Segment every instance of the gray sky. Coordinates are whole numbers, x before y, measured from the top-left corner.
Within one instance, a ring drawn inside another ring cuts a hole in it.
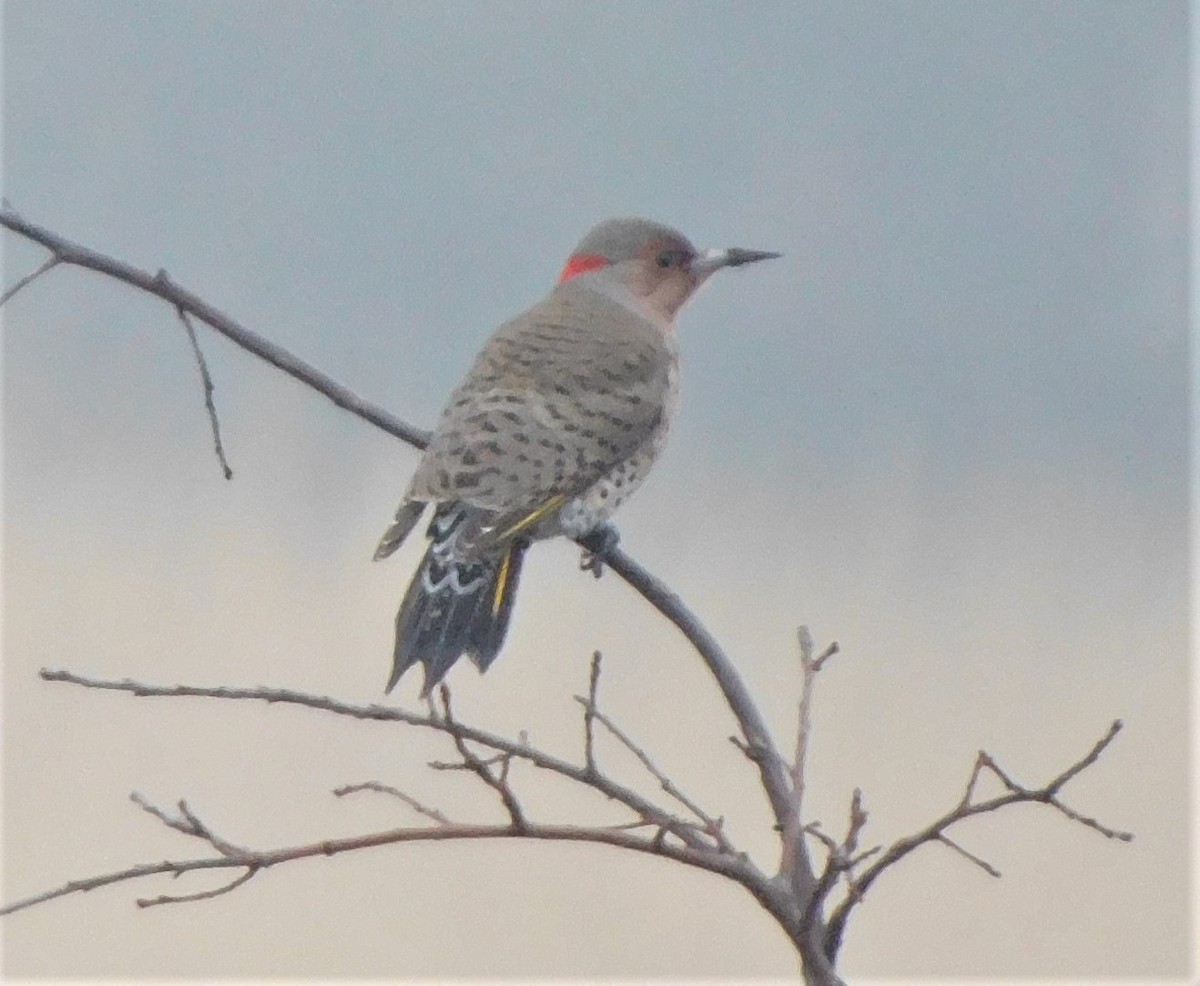
[[[1185,3],[457,4],[106,3],[12,0],[4,6],[4,193],[28,219],[176,280],[396,414],[427,426],[488,330],[541,295],[584,229],[609,214],[644,214],[680,227],[698,243],[782,250],[785,259],[715,278],[683,316],[684,408],[666,457],[619,519],[625,546],[679,591],[727,646],[783,739],[794,717],[797,623],[844,648],[820,685],[811,771],[811,815],[839,827],[855,785],[872,813],[866,841],[887,842],[929,821],[957,800],[976,750],[985,747],[1028,784],[1041,783],[1084,752],[1117,716],[1128,726],[1106,757],[1066,791],[1070,804],[1138,837],[1122,846],[1032,807],[963,828],[959,839],[1005,873],[994,881],[951,853],[927,849],[880,883],[848,931],[845,976],[1184,976],[1189,922],[1188,580],[1187,32]],[[204,332],[234,482],[224,482],[213,457],[195,366],[171,310],[89,273],[56,270],[4,308],[4,898],[195,847],[140,815],[126,795],[188,801],[229,839],[265,848],[411,822],[394,804],[330,798],[331,787],[367,778],[397,784],[464,817],[493,818],[482,790],[422,768],[446,749],[422,736],[281,709],[125,699],[38,682],[41,665],[156,682],[292,686],[363,702],[382,700],[395,606],[417,558],[415,545],[384,566],[369,561],[417,455]],[[181,887],[128,885],[53,903],[4,921],[4,972],[12,976],[791,976],[795,964],[782,935],[745,894],[712,878],[586,846],[411,846],[278,870],[217,901],[141,912],[132,899]],[[532,552],[507,650],[485,679],[460,668],[451,677],[464,716],[574,756],[580,739],[574,704],[593,648],[605,651],[608,708],[768,866],[774,842],[752,774],[724,738],[731,728],[698,661],[624,585],[575,573],[575,549],[560,543]],[[43,253],[5,233],[5,284],[35,268]],[[551,816],[578,803],[523,778]],[[391,700],[416,705],[411,681]]]

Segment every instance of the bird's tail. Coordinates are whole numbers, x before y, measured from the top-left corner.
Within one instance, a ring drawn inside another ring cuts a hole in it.
[[[441,508],[430,526],[431,543],[404,597],[397,616],[393,669],[386,688],[389,693],[405,672],[416,663],[425,665],[424,698],[464,653],[484,672],[499,653],[509,624],[523,560],[529,541],[519,539],[508,541],[485,554],[466,561],[456,558],[456,549],[462,526],[470,520],[463,509]]]

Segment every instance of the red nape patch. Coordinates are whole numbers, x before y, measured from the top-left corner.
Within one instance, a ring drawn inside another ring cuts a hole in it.
[[[604,256],[595,254],[578,254],[570,257],[560,274],[558,281],[562,283],[582,274],[591,271],[607,266],[609,262]]]

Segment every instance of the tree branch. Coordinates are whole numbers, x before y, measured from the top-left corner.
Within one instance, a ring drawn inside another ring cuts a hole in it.
[[[51,270],[61,262],[59,256],[52,254],[46,261],[35,270],[18,281],[0,296],[0,307],[12,298],[23,288]]]
[[[350,794],[365,791],[372,791],[389,795],[403,802],[419,814],[431,819],[439,824],[446,825],[452,824],[451,820],[439,810],[428,807],[404,792],[392,786],[373,781],[347,785],[334,789],[333,794],[338,797],[344,797]]]
[[[585,724],[588,730],[586,748],[588,752],[587,761],[594,769],[596,764],[593,749],[592,721],[598,721],[628,750],[632,753],[659,784],[663,791],[690,811],[703,824],[703,830],[713,838],[721,852],[735,852],[734,848],[723,833],[723,819],[715,818],[707,813],[695,802],[682,792],[675,783],[656,766],[647,753],[616,725],[610,717],[599,711],[597,703],[597,689],[600,669],[599,652],[596,652],[593,659],[588,698],[573,696],[585,709]]]
[[[39,674],[46,681],[67,683],[89,688],[125,692],[138,697],[191,697],[251,701],[302,706],[356,719],[398,723],[430,729],[479,744],[595,789],[610,799],[621,803],[641,818],[662,828],[696,851],[711,851],[710,841],[694,824],[669,812],[600,772],[591,773],[585,765],[576,765],[533,747],[526,742],[514,741],[446,717],[433,709],[424,716],[396,707],[376,705],[359,706],[329,698],[284,689],[182,686],[157,686],[125,679],[118,681],[88,678],[68,671],[44,669]]]
[[[86,879],[70,881],[60,887],[0,907],[0,916],[15,913],[52,899],[160,874],[169,874],[175,877],[198,870],[242,869],[246,871],[223,887],[194,894],[138,900],[141,907],[208,899],[232,891],[265,869],[301,859],[328,856],[387,845],[412,842],[516,838],[600,844],[659,856],[734,879],[743,884],[762,876],[743,860],[635,834],[626,827],[587,827],[567,825],[548,825],[526,822],[522,828],[512,825],[441,824],[430,827],[392,829],[347,838],[324,840],[299,846],[269,850],[245,850],[235,857],[220,852],[215,856],[144,864]],[[212,845],[210,839],[199,831],[192,832],[170,822],[168,813],[151,806],[146,809],[172,828]],[[199,828],[206,832],[210,829],[200,822]]]
[[[811,708],[817,675],[828,659],[838,653],[838,643],[832,642],[820,656],[814,657],[814,644],[808,627],[801,625],[796,632],[801,661],[802,678],[800,699],[798,705],[795,752],[788,773],[791,791],[791,809],[781,828],[783,847],[780,864],[780,876],[797,887],[797,893],[805,893],[806,871],[811,872],[811,863],[807,856],[804,840],[803,807],[807,761],[808,741],[811,730]],[[807,890],[811,903],[819,904],[823,893],[818,885]]]
[[[518,833],[523,833],[528,827],[528,822],[517,798],[508,781],[508,775],[512,754],[503,754],[499,760],[499,772],[493,773],[489,762],[479,757],[467,746],[465,741],[459,733],[451,732],[457,750],[464,766],[476,774],[485,784],[496,792],[509,816],[512,828]],[[450,726],[457,725],[452,712],[450,689],[444,682],[438,689],[444,712],[443,723]]]
[[[233,477],[233,473],[226,458],[221,437],[219,421],[213,399],[214,385],[206,362],[189,315],[181,308],[176,308],[177,314],[185,330],[202,379],[206,407],[213,437],[215,453],[222,468],[225,479],[230,481]],[[160,275],[166,277],[165,271],[160,271]]]
[[[584,757],[587,770],[594,774],[597,770],[597,764],[595,756],[595,732],[594,723],[598,697],[598,689],[602,658],[600,650],[595,650],[590,666],[588,700],[584,707]]]
[[[151,273],[73,242],[51,231],[26,220],[9,207],[0,209],[0,224],[49,250],[56,263],[85,268],[126,283],[166,301],[170,306],[194,316],[244,349],[327,397],[338,407],[350,412],[415,447],[424,448],[428,440],[428,432],[414,427],[366,401],[313,366],[250,330],[167,277]],[[10,295],[23,285],[19,284],[9,291]],[[40,273],[55,265],[48,263]]]
[[[707,629],[675,593],[618,547],[606,554],[605,563],[645,598],[689,640],[712,674],[741,729],[744,741],[737,744],[756,765],[777,826],[782,834],[792,813],[791,792],[787,768],[754,701],[732,662]],[[797,867],[797,873],[808,867]],[[807,874],[811,882],[811,868]]]
[[[1122,728],[1121,720],[1116,720],[1087,753],[1039,788],[1031,789],[1016,783],[996,762],[990,754],[980,751],[969,777],[964,794],[953,808],[921,830],[896,841],[871,865],[852,881],[847,895],[834,909],[830,917],[826,934],[825,952],[833,959],[839,950],[850,915],[877,879],[920,846],[935,843],[946,845],[991,875],[1001,876],[998,870],[945,836],[945,830],[969,818],[1021,803],[1039,803],[1051,806],[1067,817],[1112,839],[1128,842],[1134,838],[1131,833],[1110,828],[1070,808],[1059,800],[1058,793],[1065,784],[1096,762]],[[973,800],[980,772],[989,769],[1006,788],[1008,793],[978,802]]]

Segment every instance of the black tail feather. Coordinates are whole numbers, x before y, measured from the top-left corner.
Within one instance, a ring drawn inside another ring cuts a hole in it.
[[[510,543],[490,585],[489,590],[481,595],[468,632],[469,644],[466,652],[481,673],[487,670],[498,654],[503,644],[511,617],[525,553],[529,546],[529,541],[519,540]]]
[[[386,689],[389,693],[408,669],[419,662],[426,668],[422,697],[426,696],[464,653],[484,672],[495,659],[503,643],[511,617],[522,561],[529,542],[518,540],[503,546],[495,555],[464,563],[445,559],[437,533],[409,587],[397,615],[393,668]]]

